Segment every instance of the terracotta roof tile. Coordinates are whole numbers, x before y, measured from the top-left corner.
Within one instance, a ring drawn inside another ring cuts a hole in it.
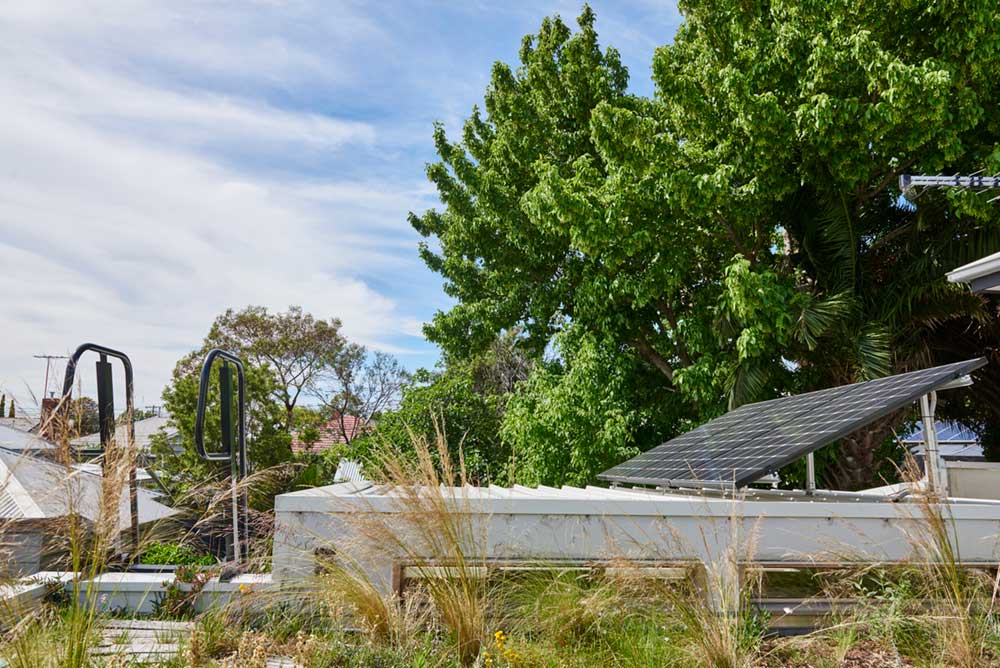
[[[319,429],[320,438],[310,446],[300,440],[297,432],[292,434],[292,450],[295,454],[308,452],[320,453],[335,445],[343,444],[355,438],[363,433],[366,423],[361,417],[350,415],[345,415],[342,420],[338,417],[334,417]],[[344,437],[345,432],[349,438]]]

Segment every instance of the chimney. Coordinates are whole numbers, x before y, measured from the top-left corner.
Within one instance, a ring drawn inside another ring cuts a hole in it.
[[[54,442],[58,439],[60,432],[60,416],[56,415],[56,410],[60,403],[60,399],[53,397],[42,399],[40,421],[39,434],[41,437]]]

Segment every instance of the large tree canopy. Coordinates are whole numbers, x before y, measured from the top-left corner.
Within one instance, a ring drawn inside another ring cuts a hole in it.
[[[672,44],[659,48],[653,61],[655,99],[632,97],[616,51],[599,47],[592,13],[585,8],[575,35],[557,18],[545,20],[538,35],[524,39],[517,70],[496,65],[482,111],[474,110],[459,142],[449,141],[439,126],[434,135],[441,161],[428,169],[446,209],[410,217],[415,229],[437,241],[421,249],[426,263],[443,276],[456,306],[437,315],[426,333],[452,356],[473,355],[502,331],[518,327],[537,356],[568,328],[589,332],[582,355],[568,356],[550,372],[572,377],[574,360],[593,366],[597,349],[616,357],[597,386],[616,395],[594,403],[595,414],[560,425],[568,444],[600,425],[598,460],[645,445],[627,414],[609,421],[634,396],[660,396],[660,414],[676,418],[662,436],[682,425],[680,415],[699,422],[730,406],[775,395],[859,380],[983,353],[984,333],[996,319],[995,307],[944,280],[946,270],[1000,248],[997,209],[972,193],[926,192],[914,205],[902,200],[896,183],[901,172],[1000,172],[999,127],[994,116],[1000,83],[999,8],[896,0],[868,7],[845,1],[751,2],[698,0],[682,3],[686,21]],[[857,487],[872,478],[872,455],[892,427],[887,420],[847,439],[825,472],[830,483]],[[581,389],[538,375],[526,390],[542,408],[570,402]],[[521,425],[504,425],[506,434],[551,433],[548,411],[525,408]],[[961,393],[952,405],[995,419],[998,402]]]
[[[327,369],[343,364],[351,348],[340,334],[340,320],[333,318],[328,320],[317,319],[297,306],[290,306],[286,312],[273,313],[263,306],[247,306],[240,310],[230,309],[216,318],[206,339],[206,346],[218,347],[235,353],[256,367],[269,367],[275,379],[271,391],[285,409],[285,430],[293,429],[294,410],[303,392],[313,387]]]

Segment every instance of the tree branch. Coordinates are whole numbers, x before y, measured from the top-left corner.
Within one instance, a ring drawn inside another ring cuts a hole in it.
[[[722,217],[717,215],[716,220],[725,227],[731,240],[734,244],[738,252],[749,260],[752,264],[756,264],[757,258],[755,250],[751,249],[747,249],[745,245],[741,242],[732,225]]]
[[[888,174],[877,184],[873,190],[863,193],[858,196],[858,203],[864,202],[874,197],[886,188],[892,183],[897,180],[899,176],[916,162],[917,158],[915,155],[902,163],[899,167]]]
[[[664,301],[660,301],[657,306],[658,309],[666,318],[671,327],[676,344],[678,357],[679,357],[683,366],[687,367],[692,365],[692,359],[682,336],[679,330],[676,315],[672,307]]]
[[[640,336],[628,342],[637,350],[642,359],[648,362],[658,369],[668,380],[673,381],[674,370],[668,361],[653,348],[644,336]]]

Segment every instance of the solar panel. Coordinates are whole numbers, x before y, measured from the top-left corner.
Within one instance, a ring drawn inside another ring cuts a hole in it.
[[[985,357],[966,361],[808,393],[745,405],[598,475],[605,481],[672,486],[744,486],[915,401],[921,396],[971,372],[986,364]]]

